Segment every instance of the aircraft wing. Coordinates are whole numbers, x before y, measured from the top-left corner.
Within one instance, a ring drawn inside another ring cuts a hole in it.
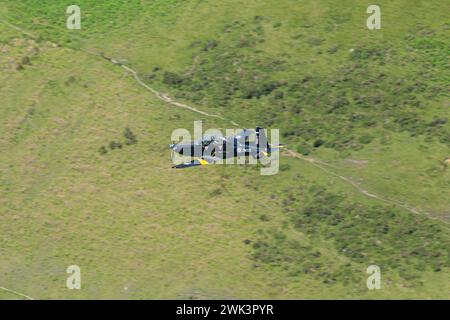
[[[202,166],[206,165],[213,164],[217,161],[216,160],[214,157],[202,157],[204,158],[199,158],[192,160],[192,161],[179,164],[172,167],[173,168],[179,169],[193,167],[198,166]]]

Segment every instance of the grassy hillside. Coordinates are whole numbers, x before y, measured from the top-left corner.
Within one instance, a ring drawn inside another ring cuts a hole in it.
[[[64,46],[102,52],[134,67],[150,85],[203,109],[225,115],[244,126],[252,126],[256,123],[282,129],[283,139],[294,149],[306,155],[319,155],[323,159],[336,161],[368,154],[364,161],[375,162],[374,166],[357,167],[359,177],[364,177],[365,186],[383,194],[387,187],[402,201],[444,219],[448,219],[448,201],[443,190],[449,189],[449,173],[443,169],[443,160],[450,155],[449,109],[448,34],[449,22],[446,14],[450,6],[440,1],[381,1],[383,29],[376,31],[367,30],[365,23],[367,17],[365,4],[348,1],[224,1],[219,4],[212,1],[128,1],[124,3],[111,2],[79,1],[83,16],[82,31],[70,31],[65,28],[65,8],[71,1],[7,1],[10,8],[8,19]],[[395,166],[391,164],[411,160],[419,164]],[[398,185],[392,184],[391,180],[402,182]],[[402,194],[406,185],[409,191]],[[425,182],[416,176],[424,176]]]
[[[70,1],[1,1],[0,18],[28,31],[34,38],[0,22],[0,285],[39,299],[73,298],[449,298],[450,247],[449,212],[450,173],[442,161],[450,155],[448,116],[448,26],[442,1],[382,2],[383,29],[372,33],[365,29],[365,5],[355,5],[353,1],[221,1],[78,1],[83,13],[81,32],[65,30],[65,9]],[[204,127],[230,127],[229,123],[183,110],[161,101],[135,81],[127,71],[87,52],[102,52],[134,67],[149,85],[197,108],[225,116],[249,128],[258,124],[281,129],[284,142],[310,159],[327,161],[326,171],[298,158],[282,157],[279,175],[261,176],[256,166],[219,166],[188,170],[172,170],[168,150],[172,129],[192,128],[194,120],[204,119]],[[369,291],[366,287],[366,267],[375,263],[382,268],[382,291]],[[82,269],[82,290],[67,290],[65,269],[75,263]],[[125,145],[124,130],[129,127],[138,139],[136,144]],[[0,299],[19,298],[14,294],[0,290]],[[388,201],[365,196],[355,185]],[[110,142],[122,143],[122,148],[111,149]]]

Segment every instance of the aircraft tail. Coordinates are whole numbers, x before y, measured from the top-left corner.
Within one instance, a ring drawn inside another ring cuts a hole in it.
[[[260,127],[256,127],[256,135],[258,143],[257,146],[257,158],[268,157],[269,157],[272,151],[284,148],[288,147],[284,144],[272,145],[270,145],[267,139],[266,131],[262,128]]]

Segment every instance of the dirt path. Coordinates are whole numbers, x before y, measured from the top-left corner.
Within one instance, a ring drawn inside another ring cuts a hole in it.
[[[3,287],[0,286],[0,290],[2,290],[6,292],[11,293],[15,295],[20,296],[29,300],[34,300],[33,298],[29,296],[13,290]]]
[[[132,74],[136,81],[143,87],[154,94],[156,97],[165,102],[176,107],[186,109],[206,116],[211,117],[217,118],[229,122],[235,126],[240,126],[237,123],[229,119],[227,119],[222,116],[214,114],[211,114],[193,107],[176,101],[167,95],[154,89],[145,83],[139,76],[137,71],[129,67],[122,63],[118,60],[111,57],[105,56],[107,55],[97,53],[90,50],[81,50],[89,54],[101,57],[106,60],[113,64],[121,67],[128,72]]]
[[[427,216],[429,219],[436,220],[448,225],[450,223],[446,221],[433,216],[426,212],[422,211],[396,200],[385,197],[380,196],[376,194],[370,192],[364,189],[358,184],[349,178],[338,174],[324,167],[323,165],[329,165],[324,162],[312,158],[308,158],[301,155],[291,150],[286,150],[285,155],[289,157],[297,158],[308,162],[312,165],[320,169],[330,175],[332,175],[350,184],[361,193],[366,196],[372,198],[376,199],[386,204],[390,204],[398,206],[403,208],[414,214]]]
[[[31,38],[36,39],[37,37],[31,33],[23,29],[8,22],[4,20],[0,19],[0,23],[2,23],[13,29],[22,33],[26,35]]]

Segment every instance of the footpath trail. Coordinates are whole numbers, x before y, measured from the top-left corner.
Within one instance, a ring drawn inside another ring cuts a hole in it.
[[[14,290],[13,290],[0,286],[0,290],[2,290],[9,293],[16,295],[29,300],[34,300],[33,298],[25,294],[18,292]]]

